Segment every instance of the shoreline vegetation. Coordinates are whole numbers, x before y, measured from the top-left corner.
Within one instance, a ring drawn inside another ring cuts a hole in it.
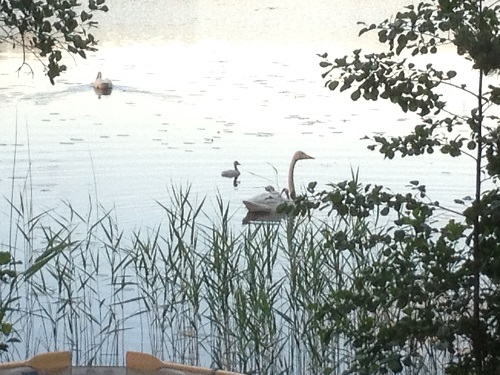
[[[290,216],[276,224],[263,223],[248,225],[239,233],[232,223],[230,206],[219,197],[216,212],[206,212],[205,200],[197,201],[188,187],[172,187],[170,205],[159,203],[165,211],[166,224],[146,231],[122,232],[110,212],[96,205],[83,215],[67,203],[64,212],[47,211],[34,215],[28,201],[23,199],[13,207],[11,242],[10,250],[16,260],[15,269],[18,274],[16,282],[2,285],[2,295],[11,297],[8,317],[15,330],[10,337],[20,340],[9,343],[9,352],[2,354],[2,360],[25,358],[45,351],[72,350],[75,364],[122,365],[127,350],[146,351],[170,361],[220,368],[234,371],[268,373],[321,374],[328,370],[339,375],[349,368],[351,357],[350,345],[341,334],[323,341],[324,325],[311,307],[328,304],[331,293],[349,285],[353,276],[377,255],[337,251],[325,245],[325,232],[338,233],[340,229],[350,227],[353,232],[363,233],[363,221],[347,223],[326,215],[320,221],[303,216]],[[428,354],[420,366],[440,370],[444,356],[429,343]],[[388,309],[384,319],[392,319]]]

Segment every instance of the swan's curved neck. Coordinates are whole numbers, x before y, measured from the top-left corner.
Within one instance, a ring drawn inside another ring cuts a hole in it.
[[[296,197],[296,195],[294,183],[294,168],[297,161],[297,160],[294,156],[290,164],[288,176],[288,182],[289,194],[291,199],[295,199]]]

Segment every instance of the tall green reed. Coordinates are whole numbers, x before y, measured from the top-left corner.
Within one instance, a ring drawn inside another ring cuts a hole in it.
[[[89,212],[82,216],[68,202],[62,212],[46,211],[29,217],[23,206],[14,208],[18,215],[18,252],[30,251],[29,262],[24,264],[24,279],[20,280],[16,293],[22,298],[12,315],[22,342],[13,346],[12,356],[28,357],[40,351],[67,349],[73,350],[76,364],[123,364],[126,350],[147,351],[167,360],[241,371],[255,371],[268,374],[320,374],[330,367],[339,375],[348,367],[350,345],[338,335],[325,342],[320,335],[321,322],[311,312],[310,305],[325,303],[331,292],[350,284],[359,267],[378,255],[360,247],[353,254],[331,244],[342,244],[340,237],[334,243],[329,236],[355,236],[361,244],[370,236],[363,221],[345,222],[326,216],[316,220],[287,217],[278,224],[260,223],[242,227],[230,205],[218,196],[213,207],[209,207],[206,200],[193,196],[190,186],[172,187],[168,202],[159,202],[165,211],[164,219],[153,229],[122,232],[112,212],[100,206],[96,217],[96,204],[89,199]],[[345,318],[361,319],[346,312]]]

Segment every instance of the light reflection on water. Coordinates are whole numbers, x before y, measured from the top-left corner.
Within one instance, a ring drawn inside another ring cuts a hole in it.
[[[89,195],[106,207],[116,206],[121,223],[130,226],[157,225],[163,213],[154,200],[167,200],[167,186],[192,183],[194,192],[210,198],[219,193],[245,216],[241,201],[260,192],[268,183],[284,186],[290,158],[294,151],[302,149],[317,159],[297,164],[296,185],[304,187],[309,181],[318,181],[319,186],[350,178],[352,169],[359,169],[361,180],[368,183],[377,183],[400,189],[410,180],[417,179],[427,184],[435,199],[450,198],[450,177],[466,179],[453,186],[456,199],[470,194],[472,182],[455,161],[438,156],[386,161],[377,153],[366,150],[367,142],[359,139],[375,132],[390,134],[401,133],[415,125],[415,117],[400,113],[386,103],[351,102],[348,95],[339,96],[324,88],[315,51],[305,48],[212,45],[214,44],[162,46],[136,46],[104,48],[94,58],[81,62],[53,88],[40,76],[30,79],[9,75],[10,89],[4,90],[5,99],[2,110],[2,145],[0,152],[2,174],[1,193],[9,197],[15,128],[17,123],[17,175],[25,177],[30,162],[35,206],[56,208],[62,200],[86,202]],[[115,83],[112,94],[98,99],[90,85],[98,69]],[[229,168],[234,160],[240,160],[242,173],[238,187],[220,177],[220,171]],[[7,63],[14,67],[17,55]]]

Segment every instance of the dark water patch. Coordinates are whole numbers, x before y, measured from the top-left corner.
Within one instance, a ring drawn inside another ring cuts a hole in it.
[[[66,141],[60,141],[59,143],[62,145],[74,145],[74,142]]]
[[[128,134],[121,133],[117,134],[117,137],[130,137],[130,135]]]

